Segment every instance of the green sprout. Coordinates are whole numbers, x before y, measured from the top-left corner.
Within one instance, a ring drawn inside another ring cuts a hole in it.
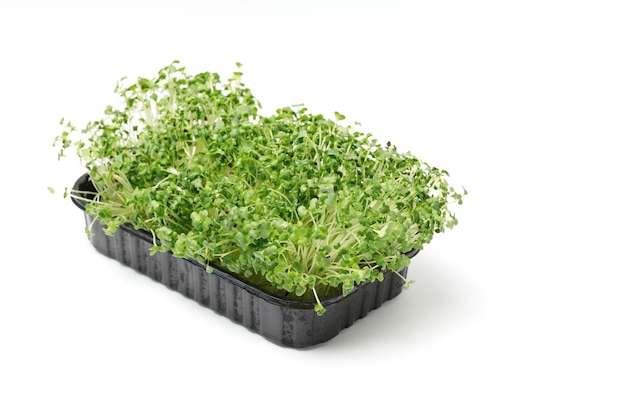
[[[449,206],[462,203],[462,195],[447,183],[448,172],[430,166],[408,153],[401,153],[389,142],[382,145],[370,135],[342,123],[346,117],[335,111],[334,121],[300,106],[279,108],[267,117],[260,114],[261,105],[242,81],[241,64],[226,82],[210,71],[190,76],[176,61],[160,70],[154,78],[140,78],[133,84],[122,78],[114,90],[122,98],[120,107],[107,106],[102,119],[88,123],[81,131],[62,119],[63,132],[54,140],[61,158],[72,146],[89,173],[97,192],[90,198],[86,210],[103,224],[107,233],[113,233],[122,223],[148,231],[154,236],[153,252],[166,251],[210,265],[222,267],[257,287],[287,299],[316,301],[315,312],[324,314],[323,298],[348,293],[363,282],[382,280],[384,270],[399,271],[409,265],[408,251],[422,248],[437,234],[458,224]]]

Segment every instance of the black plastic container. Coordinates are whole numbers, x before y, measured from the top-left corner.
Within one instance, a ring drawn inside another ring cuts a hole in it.
[[[122,226],[111,236],[105,234],[99,222],[84,212],[86,225],[92,225],[90,241],[98,251],[125,264],[176,291],[221,314],[280,345],[299,348],[311,346],[330,340],[341,331],[400,293],[405,281],[390,270],[385,272],[383,281],[367,282],[357,286],[346,297],[340,296],[323,300],[326,311],[321,317],[314,310],[315,302],[292,301],[280,299],[242,281],[238,278],[216,268],[210,274],[204,265],[193,260],[175,257],[169,251],[150,255],[153,239],[151,234],[144,231],[136,230],[131,226]],[[94,190],[87,173],[78,179],[73,188],[73,194]],[[84,211],[85,203],[72,197],[73,202]],[[407,254],[411,257],[417,254],[417,250]],[[406,278],[406,268],[399,274]]]

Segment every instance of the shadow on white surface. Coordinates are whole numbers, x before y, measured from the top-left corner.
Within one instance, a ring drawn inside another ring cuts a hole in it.
[[[412,285],[397,297],[387,302],[364,318],[357,321],[351,327],[344,330],[337,336],[324,344],[310,348],[322,351],[343,351],[355,353],[359,350],[373,351],[387,348],[401,352],[404,347],[409,346],[413,349],[425,342],[436,344],[437,340],[453,333],[468,320],[472,313],[472,294],[464,288],[462,272],[439,259],[433,258],[424,252],[414,257],[409,268],[409,279],[416,281]]]

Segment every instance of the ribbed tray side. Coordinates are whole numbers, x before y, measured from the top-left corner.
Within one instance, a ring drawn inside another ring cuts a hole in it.
[[[394,273],[387,272],[383,281],[364,284],[345,298],[326,306],[327,310],[324,315],[318,316],[313,309],[313,303],[306,308],[283,305],[264,298],[246,289],[246,285],[235,285],[236,278],[225,278],[222,271],[207,272],[205,268],[182,258],[176,258],[171,253],[159,252],[155,256],[150,255],[152,241],[145,239],[121,226],[112,236],[105,234],[99,222],[85,212],[86,225],[92,225],[91,243],[101,253],[131,267],[173,290],[227,317],[277,344],[290,347],[302,348],[326,342],[386,301],[395,297],[402,291],[403,280]],[[401,275],[406,276],[406,268]]]

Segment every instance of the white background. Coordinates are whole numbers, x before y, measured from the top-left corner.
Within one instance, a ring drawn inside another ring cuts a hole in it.
[[[624,220],[626,112],[626,4],[622,1],[342,1],[97,1],[0,1],[1,244],[0,329],[0,416],[35,416],[340,415],[351,416],[626,416],[626,275],[624,265]],[[437,237],[413,262],[408,273],[415,285],[324,345],[304,350],[284,349],[97,253],[84,236],[82,214],[69,201],[48,193],[47,185],[61,189],[82,174],[82,167],[70,160],[58,162],[51,144],[62,116],[80,125],[100,117],[120,77],[150,76],[176,58],[192,72],[207,70],[229,75],[237,61],[243,63],[244,80],[269,112],[279,106],[303,103],[313,111],[330,115],[336,110],[361,123],[366,131],[450,172],[452,181],[470,192],[457,211],[458,227]]]

